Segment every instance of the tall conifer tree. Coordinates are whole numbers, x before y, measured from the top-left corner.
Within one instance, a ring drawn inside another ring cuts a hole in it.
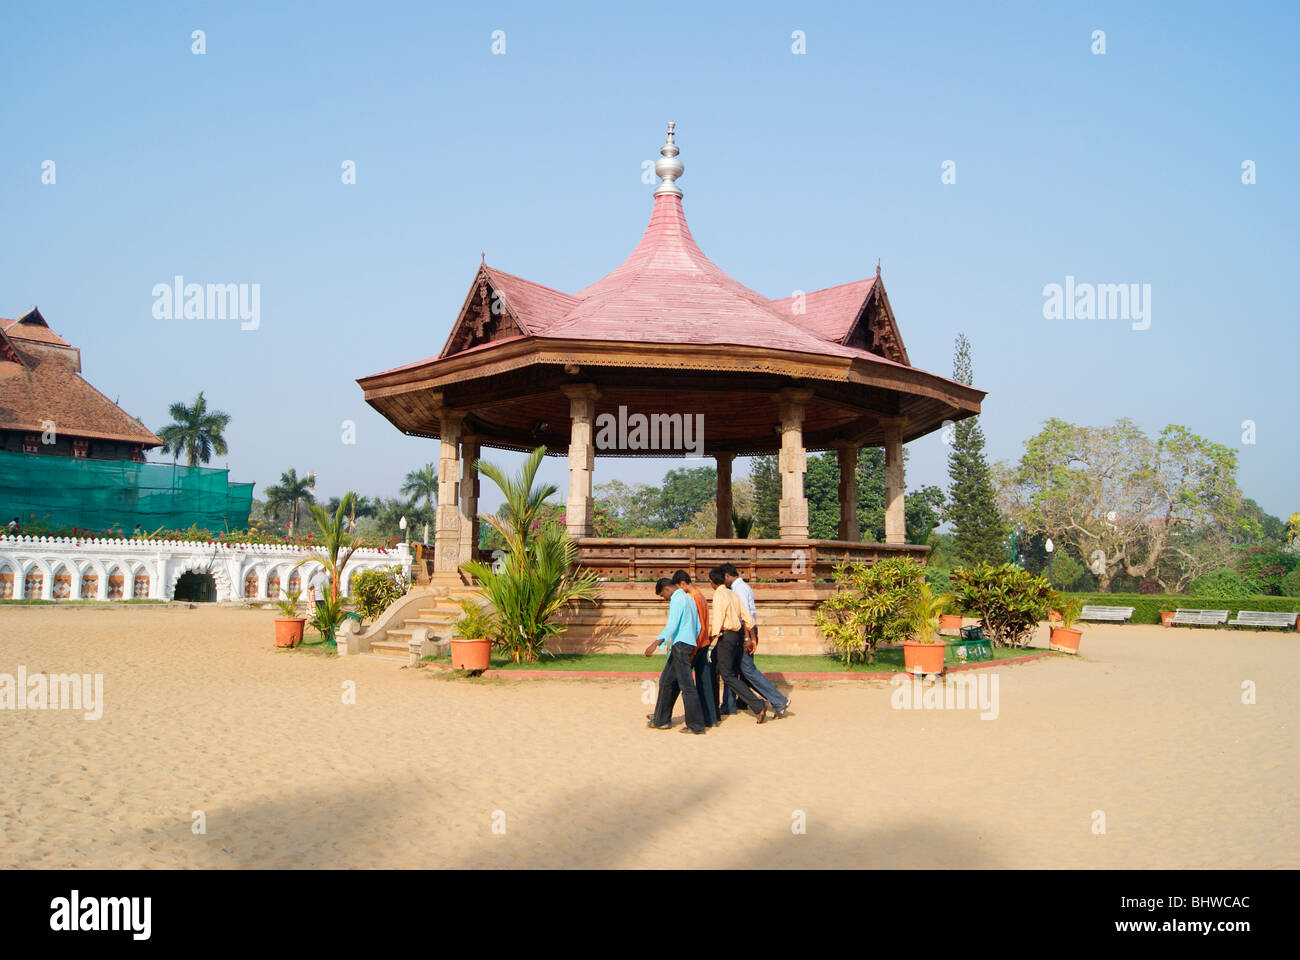
[[[953,526],[955,551],[961,565],[969,565],[984,561],[996,564],[1008,560],[1004,544],[1006,529],[998,509],[990,469],[984,453],[984,437],[976,416],[957,422],[954,427],[953,450],[949,457],[950,484],[947,517]],[[955,346],[953,379],[968,384],[973,384],[973,371],[969,339],[963,334],[958,334]]]

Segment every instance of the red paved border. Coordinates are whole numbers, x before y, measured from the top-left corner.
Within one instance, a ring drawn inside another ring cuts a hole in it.
[[[660,672],[579,671],[573,670],[512,670],[490,669],[480,675],[486,677],[502,677],[572,679],[659,679]],[[885,671],[801,672],[777,672],[766,674],[770,678],[784,681],[835,680],[862,678],[888,678],[905,670]],[[1010,664],[1029,662],[1051,656],[1051,652],[1047,651],[1024,656],[985,662],[962,664],[947,668],[946,673],[987,668]],[[421,665],[442,670],[452,670],[449,664],[426,663]]]

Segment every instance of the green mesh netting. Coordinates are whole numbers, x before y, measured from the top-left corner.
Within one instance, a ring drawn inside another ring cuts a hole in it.
[[[0,529],[15,515],[26,528],[38,523],[52,528],[72,526],[98,531],[116,528],[130,534],[138,523],[147,533],[159,528],[184,529],[195,526],[217,532],[247,528],[254,485],[230,483],[227,470],[179,465],[95,460],[0,451]]]

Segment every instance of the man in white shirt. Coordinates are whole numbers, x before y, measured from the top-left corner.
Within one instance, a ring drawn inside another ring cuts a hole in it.
[[[324,570],[320,569],[309,579],[308,591],[309,601],[313,602],[318,609],[324,604],[327,592],[330,588],[330,581]]]
[[[754,596],[751,588],[740,575],[734,564],[724,563],[722,569],[726,586],[736,594],[748,611],[755,625],[751,639],[746,639],[741,658],[740,677],[772,706],[774,719],[786,718],[790,700],[756,667],[752,656],[758,641],[757,614]],[[736,712],[735,698],[729,687],[724,694],[721,713],[728,714]]]

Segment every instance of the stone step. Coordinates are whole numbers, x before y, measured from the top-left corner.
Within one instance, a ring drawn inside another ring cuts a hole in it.
[[[371,652],[362,653],[360,656],[392,662],[409,663],[409,654],[403,652],[401,655],[391,654],[387,652],[374,652],[372,648]]]

